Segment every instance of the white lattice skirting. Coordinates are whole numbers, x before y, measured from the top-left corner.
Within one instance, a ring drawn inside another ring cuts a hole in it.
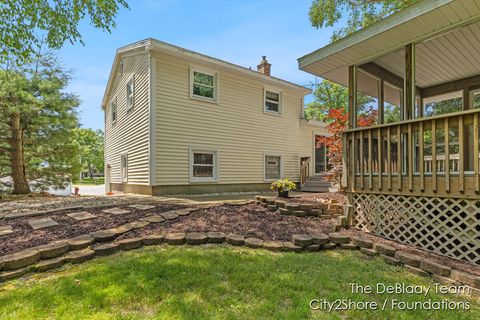
[[[469,261],[480,265],[480,201],[473,200],[442,198],[419,197],[396,195],[385,195],[363,194],[355,193],[353,197],[355,209],[353,224],[356,228],[407,244],[413,245],[430,251],[457,259]]]

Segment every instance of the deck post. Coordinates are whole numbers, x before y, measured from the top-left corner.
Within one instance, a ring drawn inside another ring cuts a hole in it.
[[[357,74],[356,65],[351,65],[353,66],[349,66],[348,87],[349,100],[348,103],[349,126],[349,128],[357,128],[357,114],[356,110],[357,106]]]

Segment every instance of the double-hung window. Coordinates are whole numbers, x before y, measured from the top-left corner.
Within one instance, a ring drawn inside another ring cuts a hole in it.
[[[216,74],[194,70],[191,70],[191,97],[202,98],[200,99],[216,100],[217,92],[217,80]]]
[[[112,123],[116,122],[117,118],[117,101],[116,97],[114,97],[111,102],[110,105],[111,117]]]
[[[281,113],[281,96],[279,92],[269,91],[270,90],[265,90],[264,108],[264,112],[279,114]]]
[[[133,76],[127,81],[126,88],[126,100],[127,110],[131,109],[134,105],[134,93],[135,95],[134,86],[134,76]]]
[[[280,156],[276,156],[266,155],[264,161],[264,169],[265,177],[264,175],[265,180],[273,180],[280,179],[281,177],[281,158]]]
[[[201,151],[191,150],[191,166],[190,171],[191,181],[215,181],[217,178],[217,151]]]

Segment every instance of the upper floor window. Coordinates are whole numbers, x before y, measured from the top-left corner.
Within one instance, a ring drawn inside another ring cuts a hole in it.
[[[126,97],[127,101],[127,110],[128,110],[133,107],[134,103],[134,77],[132,76],[127,82],[126,86],[127,92]]]
[[[111,115],[112,123],[116,121],[117,117],[117,101],[116,97],[114,98],[113,98],[110,105]]]
[[[265,92],[264,111],[266,112],[273,113],[277,113],[277,114],[281,113],[280,98],[280,93],[267,90]]]
[[[196,97],[213,100],[216,100],[216,89],[217,91],[216,84],[216,74],[212,73],[203,72],[192,70],[191,73],[191,96]]]

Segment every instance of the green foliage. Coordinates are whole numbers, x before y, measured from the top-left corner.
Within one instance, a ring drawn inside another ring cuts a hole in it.
[[[94,171],[98,171],[103,172],[104,166],[104,135],[102,130],[96,130],[84,128],[77,128],[72,131],[73,137],[73,141],[77,147],[79,151],[79,156],[80,162],[82,166],[82,170],[88,170],[91,178]]]
[[[332,36],[332,41],[336,40],[365,27],[390,15],[421,0],[392,0],[374,1],[352,0],[313,0],[312,4],[309,11],[309,16],[311,24],[316,28],[331,27],[336,26],[347,14],[346,25],[335,30]]]
[[[1,174],[11,174],[12,160],[12,151],[9,145],[12,129],[10,120],[13,114],[19,114],[24,146],[23,159],[24,157],[26,175],[29,180],[37,180],[39,189],[49,185],[60,187],[74,174],[79,171],[78,153],[77,146],[73,143],[71,134],[72,130],[78,126],[77,111],[80,102],[77,96],[64,91],[70,79],[70,73],[62,70],[54,56],[45,55],[40,57],[32,64],[20,69],[0,70],[0,151]]]
[[[330,110],[341,109],[347,112],[348,100],[348,89],[343,86],[327,80],[323,80],[319,85],[317,85],[313,93],[314,97],[314,101],[308,104],[304,111],[306,120],[315,120],[328,122],[334,120],[329,117]],[[359,114],[369,115],[371,111],[369,107],[374,101],[374,98],[359,93],[357,98]]]
[[[0,63],[7,61],[13,61],[23,63],[33,57],[35,52],[44,42],[50,49],[59,49],[67,41],[71,43],[79,42],[83,43],[79,28],[79,22],[88,15],[90,24],[96,28],[110,32],[115,26],[115,19],[120,7],[129,8],[126,0],[84,0],[80,1],[74,0],[51,1],[47,0],[2,0],[0,4]]]

